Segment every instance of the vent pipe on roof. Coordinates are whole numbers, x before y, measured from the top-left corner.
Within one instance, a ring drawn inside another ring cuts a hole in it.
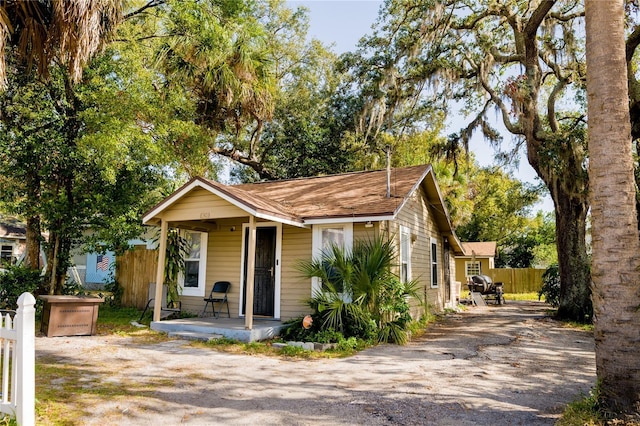
[[[386,176],[386,198],[390,198],[391,196],[391,149],[390,145],[387,145],[386,150],[386,167],[387,171]]]

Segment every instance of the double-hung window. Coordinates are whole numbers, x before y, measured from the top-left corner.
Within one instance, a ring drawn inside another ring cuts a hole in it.
[[[431,268],[431,287],[438,287],[439,281],[438,255],[437,241],[435,238],[431,238],[430,243],[431,248],[430,252]]]
[[[13,245],[3,244],[4,245],[0,245],[0,265],[4,264],[8,264],[12,263],[13,255]]]
[[[465,276],[467,279],[472,276],[481,274],[481,262],[477,261],[466,261],[465,264]]]
[[[400,229],[400,278],[401,282],[405,283],[411,280],[411,235],[409,230],[407,227],[401,226]]]
[[[314,261],[322,258],[323,252],[325,252],[333,246],[341,247],[346,252],[350,252],[353,245],[353,223],[338,223],[336,224],[330,224],[314,225],[312,235],[312,252]],[[320,279],[314,277],[312,280],[312,295],[321,290],[322,284]]]
[[[200,232],[185,231],[183,235],[186,241],[187,247],[185,258],[185,269],[181,280],[182,294],[186,296],[204,296],[204,292],[206,281],[206,258],[208,233]]]

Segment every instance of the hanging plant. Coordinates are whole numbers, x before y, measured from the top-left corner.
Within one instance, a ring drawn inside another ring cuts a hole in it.
[[[167,239],[164,282],[167,286],[168,291],[167,296],[167,305],[178,303],[180,295],[180,289],[178,285],[178,279],[181,273],[185,272],[185,259],[188,253],[188,243],[186,239],[180,235],[179,229],[170,229],[167,235]]]

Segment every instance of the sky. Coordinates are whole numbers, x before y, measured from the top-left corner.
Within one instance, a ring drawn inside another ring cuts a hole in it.
[[[333,45],[332,50],[337,53],[342,53],[355,50],[357,43],[362,36],[371,32],[371,27],[377,18],[379,9],[383,2],[375,0],[288,0],[287,4],[293,8],[303,6],[309,9],[310,28],[308,36],[319,40],[328,45]],[[493,163],[494,150],[477,134],[471,141],[470,150],[474,152],[478,161],[481,166],[487,166]],[[538,184],[535,171],[531,168],[524,156],[520,162],[519,169],[514,171],[516,177],[523,181]],[[465,124],[464,117],[458,117],[448,124],[447,133],[455,132]],[[547,197],[535,208],[552,212],[553,206],[551,198]],[[508,143],[510,135],[504,129],[503,136]]]

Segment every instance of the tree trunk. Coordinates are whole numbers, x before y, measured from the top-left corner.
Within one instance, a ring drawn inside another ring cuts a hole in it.
[[[593,254],[592,273],[597,376],[601,386],[601,395],[608,409],[621,413],[640,414],[640,309],[640,273],[638,227],[635,209],[635,192],[625,50],[623,0],[586,0],[585,5],[586,18],[587,76],[590,162],[589,166],[592,213]]]
[[[58,232],[51,231],[49,240],[49,244],[47,252],[48,261],[47,265],[46,276],[48,280],[49,284],[49,289],[48,293],[51,295],[58,294],[57,287],[56,274],[58,267],[58,252],[60,240]]]
[[[564,160],[565,165],[562,175],[558,175],[552,168],[541,166],[538,154],[543,144],[548,147],[553,141],[537,141],[532,135],[528,142],[528,161],[548,188],[555,207],[556,225],[556,242],[560,280],[560,302],[557,316],[564,319],[586,322],[591,320],[593,313],[590,288],[591,280],[589,261],[586,244],[586,220],[589,204],[587,193],[588,184],[586,175],[578,163],[578,159],[570,157]]]
[[[24,263],[29,269],[40,269],[40,245],[41,235],[40,216],[34,215],[27,217],[26,230],[26,245]]]
[[[554,197],[556,217],[556,235],[558,258],[559,273],[561,285],[560,292],[560,302],[557,315],[561,318],[587,322],[591,320],[593,312],[592,307],[590,285],[591,281],[589,259],[587,255],[585,234],[586,230],[586,218],[589,205],[582,197],[572,197],[567,194],[561,194]]]

